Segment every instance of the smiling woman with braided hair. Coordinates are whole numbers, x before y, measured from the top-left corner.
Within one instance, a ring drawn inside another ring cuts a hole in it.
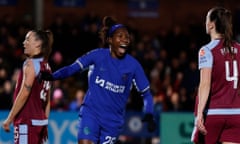
[[[110,48],[97,48],[78,58],[73,64],[64,67],[51,74],[42,71],[42,79],[49,80],[54,80],[63,79],[72,75],[77,72],[82,71],[87,68],[89,69],[88,77],[89,85],[83,102],[80,108],[79,115],[78,144],[115,144],[123,127],[124,121],[125,110],[127,102],[132,86],[135,86],[142,96],[144,101],[144,111],[145,115],[143,121],[147,122],[149,131],[155,131],[155,122],[153,118],[153,99],[150,90],[149,83],[141,66],[138,61],[128,54],[127,51],[130,44],[130,35],[126,26],[117,22],[111,17],[104,17],[100,34],[103,41]]]

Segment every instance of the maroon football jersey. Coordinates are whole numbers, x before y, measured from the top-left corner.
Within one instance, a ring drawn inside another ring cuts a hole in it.
[[[49,81],[39,81],[38,77],[41,70],[42,71],[51,71],[51,69],[48,63],[43,61],[43,59],[42,58],[32,59],[34,64],[35,74],[35,79],[31,90],[30,95],[27,100],[25,104],[21,110],[15,118],[14,121],[15,124],[20,123],[32,124],[35,125],[34,122],[37,122],[37,126],[40,120],[40,126],[41,124],[42,126],[41,121],[42,121],[47,119],[45,114],[45,110],[47,103],[48,97],[48,93],[51,87],[51,85]],[[23,71],[22,69],[19,75],[18,82],[17,82],[14,94],[14,102],[19,92],[20,88],[22,84],[23,75]]]
[[[212,68],[211,83],[211,85],[209,97],[207,105],[207,109],[217,109],[240,108],[239,82],[240,62],[240,46],[237,42],[233,43],[232,49],[233,55],[230,54],[227,49],[224,48],[222,39],[218,40],[214,40],[209,43],[201,48],[199,52],[199,68],[210,67]],[[221,110],[222,114],[226,113]],[[237,113],[239,113],[239,110],[237,109]],[[212,112],[216,114],[219,112]]]
[[[216,47],[211,49],[212,55],[213,55],[212,76],[210,93],[209,102],[209,108],[240,108],[240,97],[239,92],[240,60],[240,45],[236,43],[235,42],[232,48],[234,53],[234,56],[232,57],[229,52],[226,52],[223,47],[223,42],[222,40],[215,46]]]
[[[237,141],[235,135],[229,134],[226,132],[235,133],[239,134],[239,128],[233,125],[239,125],[235,122],[239,120],[240,110],[240,106],[239,83],[240,61],[240,46],[238,43],[234,43],[232,48],[233,52],[233,56],[224,48],[223,44],[223,40],[213,40],[208,44],[204,46],[200,49],[199,54],[199,68],[212,68],[211,83],[210,91],[208,100],[206,108],[207,112],[204,118],[206,122],[205,125],[207,128],[209,133],[205,136],[205,141],[209,142],[219,137],[219,132],[223,130],[219,126],[215,126],[211,127],[212,123],[218,124],[222,125],[218,120],[223,121],[224,126],[229,129],[221,135],[221,138],[230,140]],[[195,124],[191,140],[195,142],[199,142],[204,139],[201,136]],[[199,98],[196,95],[194,114],[195,118],[197,115],[197,111]],[[235,117],[230,117],[227,121],[228,115],[235,115]],[[212,117],[208,115],[215,115]],[[229,124],[230,126],[226,125]],[[214,129],[219,128],[221,129]]]

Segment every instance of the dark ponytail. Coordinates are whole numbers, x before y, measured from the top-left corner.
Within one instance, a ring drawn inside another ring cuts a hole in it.
[[[215,22],[216,29],[216,33],[217,32],[223,35],[224,41],[224,43],[223,44],[226,49],[226,51],[229,51],[231,55],[233,55],[232,44],[232,39],[233,35],[232,28],[232,15],[230,11],[224,8],[220,7],[215,7],[211,9],[210,20]]]
[[[49,30],[45,31],[39,30],[33,30],[34,33],[35,31],[36,37],[36,38],[42,41],[41,49],[41,53],[40,55],[44,57],[45,60],[48,60],[50,54],[52,50],[53,40],[53,35],[51,31]]]
[[[112,36],[108,34],[110,33],[109,32],[112,26],[117,24],[117,20],[112,17],[108,16],[105,16],[102,21],[102,27],[99,33],[100,33],[100,36],[104,45],[105,45],[109,42],[106,41],[108,41],[108,37]]]
[[[47,30],[46,33],[48,37],[47,48],[45,50],[44,57],[47,61],[51,53],[52,49],[53,41],[54,41],[53,34],[50,30]]]
[[[233,35],[232,28],[232,16],[230,11],[226,10],[223,18],[223,21],[225,21],[225,25],[226,29],[225,27],[224,40],[225,38],[224,42],[224,46],[228,48],[227,49],[230,51],[231,55],[233,55],[232,44],[232,39]]]

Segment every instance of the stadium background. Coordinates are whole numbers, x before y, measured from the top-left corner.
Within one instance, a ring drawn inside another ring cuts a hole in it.
[[[74,61],[77,57],[94,48],[101,46],[97,33],[102,17],[106,15],[110,15],[115,16],[120,22],[130,26],[133,41],[129,53],[139,60],[143,67],[151,83],[151,89],[154,97],[155,111],[155,115],[158,122],[158,129],[155,133],[149,134],[141,123],[142,99],[133,89],[127,105],[127,112],[126,123],[122,134],[120,138],[124,144],[145,144],[149,143],[156,144],[189,144],[193,125],[193,116],[192,114],[197,87],[199,80],[199,72],[197,68],[197,54],[200,47],[209,41],[209,37],[205,33],[205,28],[204,24],[207,11],[212,7],[218,5],[223,6],[231,10],[233,14],[234,32],[234,36],[237,41],[240,41],[240,1],[236,0],[168,0],[54,0],[0,0],[0,114],[0,124],[2,123],[12,105],[12,94],[17,75],[24,59],[23,55],[22,43],[25,35],[28,30],[34,28],[41,28],[53,30],[55,40],[50,61],[53,71]],[[60,81],[55,81],[52,96],[52,108],[49,129],[49,143],[53,144],[65,143],[69,144],[76,143],[77,117],[77,111],[72,105],[79,90],[83,92],[87,89],[86,72],[82,72],[77,74],[70,78]],[[0,133],[0,144],[7,144],[12,143],[12,139],[13,133],[6,134],[1,128]]]

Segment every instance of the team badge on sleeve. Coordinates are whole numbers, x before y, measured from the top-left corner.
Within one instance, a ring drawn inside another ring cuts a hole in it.
[[[211,66],[212,68],[213,60],[211,51],[207,48],[201,48],[199,51],[199,68],[208,67],[210,68]]]
[[[199,52],[199,63],[200,65],[204,64],[204,65],[208,63],[208,61],[207,54],[205,49],[201,48]]]
[[[203,49],[201,49],[199,53],[199,54],[201,57],[205,55],[205,50]]]

